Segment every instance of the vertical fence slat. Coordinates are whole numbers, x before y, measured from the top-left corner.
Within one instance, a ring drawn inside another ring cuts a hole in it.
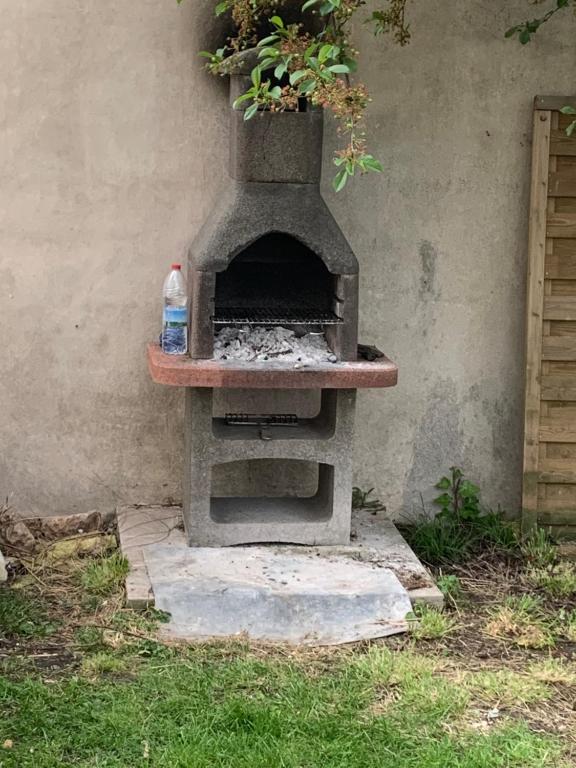
[[[534,115],[532,166],[529,219],[526,357],[525,419],[522,514],[522,526],[524,531],[534,528],[538,520],[538,468],[540,413],[540,391],[542,336],[542,322],[544,298],[544,283],[546,248],[547,205],[551,126],[551,111],[536,109]]]

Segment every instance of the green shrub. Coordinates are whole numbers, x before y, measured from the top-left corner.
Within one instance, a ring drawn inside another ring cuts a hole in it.
[[[455,602],[462,597],[462,586],[459,578],[453,574],[443,574],[436,581],[437,586],[445,597]]]
[[[433,502],[440,510],[434,518],[424,517],[409,525],[401,526],[402,532],[410,545],[418,556],[427,563],[434,565],[461,562],[480,550],[487,548],[510,552],[518,549],[519,542],[515,527],[506,521],[502,512],[486,511],[481,506],[479,488],[464,477],[462,470],[452,466],[449,476],[442,477],[435,487],[443,492]]]

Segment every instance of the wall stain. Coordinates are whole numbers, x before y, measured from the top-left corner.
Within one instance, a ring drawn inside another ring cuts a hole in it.
[[[414,449],[411,468],[406,481],[403,505],[404,510],[410,515],[422,511],[422,500],[428,512],[434,509],[431,502],[437,493],[434,486],[451,465],[462,465],[464,457],[464,438],[461,420],[462,405],[458,397],[455,383],[448,379],[438,379],[430,389],[427,406],[414,435]]]
[[[431,242],[425,240],[420,243],[419,252],[421,263],[421,271],[418,294],[421,301],[426,301],[430,299],[436,300],[440,297],[441,291],[436,284],[436,275],[438,255],[437,250]]]

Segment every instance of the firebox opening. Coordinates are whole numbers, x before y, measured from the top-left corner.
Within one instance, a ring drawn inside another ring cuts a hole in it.
[[[216,275],[214,324],[283,325],[326,325],[342,322],[334,312],[336,276],[330,272],[320,257],[294,237],[282,233],[274,232],[261,237],[237,255],[226,269]]]

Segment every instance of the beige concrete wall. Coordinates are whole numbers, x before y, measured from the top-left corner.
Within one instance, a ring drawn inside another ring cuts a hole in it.
[[[117,2],[109,0],[50,0],[16,3],[0,0],[0,169],[0,339],[0,495],[13,493],[14,506],[24,511],[59,513],[179,496],[182,447],[182,395],[151,384],[145,371],[144,346],[159,330],[161,282],[169,262],[181,257],[224,183],[227,146],[225,83],[203,73],[195,51],[215,44],[208,0]],[[361,393],[356,447],[358,484],[375,487],[393,514],[413,510],[444,468],[457,461],[485,487],[488,501],[517,508],[520,490],[524,294],[531,103],[535,93],[570,93],[576,80],[575,23],[568,14],[526,49],[503,39],[502,31],[525,13],[525,4],[486,0],[414,2],[412,46],[401,50],[362,31],[365,53],[361,73],[375,96],[368,122],[373,147],[386,171],[355,185],[336,199],[329,189],[332,125],[326,129],[326,196],[358,255],[362,271],[362,339],[380,345],[402,368],[396,391]]]

